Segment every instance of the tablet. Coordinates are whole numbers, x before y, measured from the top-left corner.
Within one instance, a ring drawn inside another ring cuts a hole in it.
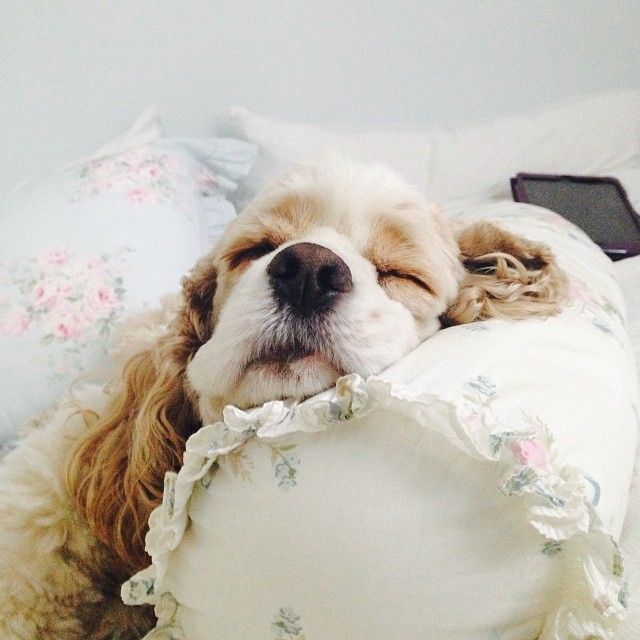
[[[514,200],[542,206],[558,213],[585,231],[593,241],[597,243],[613,261],[640,254],[640,218],[633,208],[622,185],[617,179],[609,177],[598,177],[518,173],[516,177],[511,179],[511,186]]]

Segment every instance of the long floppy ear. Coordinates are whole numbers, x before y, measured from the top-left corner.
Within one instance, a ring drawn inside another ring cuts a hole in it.
[[[542,244],[525,239],[488,222],[479,222],[462,229],[457,238],[461,254],[461,259],[465,272],[456,298],[445,314],[444,325],[462,324],[495,317],[517,319],[534,316],[550,316],[558,313],[567,297],[567,279],[549,248]]]
[[[179,320],[178,332],[183,338],[190,351],[189,356],[193,353],[192,346],[198,346],[210,339],[213,329],[213,301],[217,286],[217,268],[212,256],[205,256],[195,266],[190,275],[184,278],[182,283],[183,287],[184,305]]]
[[[133,356],[124,367],[115,395],[104,413],[91,421],[84,437],[77,443],[67,466],[67,484],[79,510],[83,513],[94,535],[118,556],[129,570],[137,570],[147,565],[150,561],[143,548],[149,514],[162,500],[165,472],[180,468],[186,438],[200,426],[196,404],[185,378],[185,369],[190,357],[211,333],[211,313],[215,288],[215,270],[208,259],[198,264],[192,275],[183,282],[184,303],[168,333],[157,341],[152,347]]]

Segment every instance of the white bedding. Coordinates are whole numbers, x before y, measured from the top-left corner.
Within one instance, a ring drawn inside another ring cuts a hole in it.
[[[640,579],[640,447],[636,451],[635,469],[628,502],[628,507],[621,539],[622,547],[625,551],[627,570],[631,584],[637,584]],[[637,367],[640,371],[640,256],[620,261],[614,265],[615,273],[624,296],[627,309],[627,330],[634,349]],[[636,640],[640,635],[640,601],[637,596],[631,599],[627,618],[622,624],[616,636],[617,640]],[[636,181],[626,180],[640,196],[640,179]],[[640,169],[636,174],[640,177]]]
[[[206,426],[190,439],[182,471],[168,475],[163,507],[153,513],[147,543],[154,565],[125,584],[122,595],[128,603],[154,602],[161,620],[149,638],[256,640],[397,640],[519,640],[611,637],[628,601],[623,559],[615,543],[622,530],[636,447],[638,388],[631,349],[624,327],[625,307],[609,261],[581,232],[544,209],[507,203],[467,213],[467,218],[492,216],[508,227],[552,245],[572,279],[572,304],[561,316],[543,321],[502,322],[496,320],[443,330],[377,379],[344,378],[337,389],[290,408],[277,401],[250,412],[227,409],[224,422]]]
[[[290,165],[317,154],[337,153],[366,161],[381,162],[394,169],[429,198],[444,206],[453,201],[485,201],[510,197],[509,178],[519,171],[603,175],[638,160],[640,153],[640,91],[612,91],[601,95],[583,97],[556,105],[535,115],[506,117],[485,124],[468,127],[444,127],[398,131],[380,130],[356,133],[340,133],[305,124],[262,117],[240,108],[232,108],[231,117],[236,133],[260,146],[261,157],[238,193],[240,202],[253,195],[266,177],[277,175]]]
[[[623,293],[625,302],[627,309],[627,329],[635,354],[637,363],[640,363],[640,255],[617,262],[614,266],[616,277]]]

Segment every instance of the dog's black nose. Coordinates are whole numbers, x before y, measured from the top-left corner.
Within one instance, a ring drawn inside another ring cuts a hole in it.
[[[267,267],[272,289],[278,301],[289,306],[298,314],[305,315],[329,309],[343,293],[350,291],[353,286],[351,271],[344,261],[328,248],[312,243],[303,242],[288,246],[275,256]]]

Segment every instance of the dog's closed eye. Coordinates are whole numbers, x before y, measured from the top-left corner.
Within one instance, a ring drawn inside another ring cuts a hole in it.
[[[379,282],[383,284],[385,280],[392,278],[398,279],[413,283],[432,295],[433,294],[433,290],[423,279],[416,275],[393,268],[377,268],[378,278]]]
[[[252,244],[243,246],[235,249],[228,253],[225,257],[228,261],[230,269],[235,269],[243,265],[260,258],[276,249],[276,244],[266,239],[264,239]]]

